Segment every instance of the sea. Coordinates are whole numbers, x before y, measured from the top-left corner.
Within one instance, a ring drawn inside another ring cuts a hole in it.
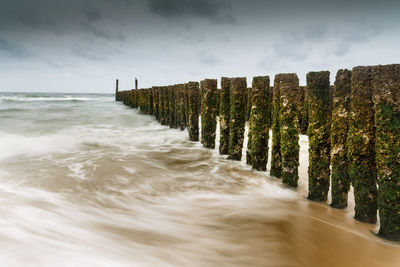
[[[400,267],[400,245],[380,239],[376,235],[379,225],[362,223],[354,220],[354,200],[352,190],[349,195],[349,207],[342,210],[333,209],[327,204],[306,200],[307,192],[308,136],[300,136],[300,179],[298,189],[288,188],[267,172],[254,171],[242,161],[232,161],[220,156],[217,149],[206,149],[198,142],[189,141],[187,132],[161,125],[152,117],[115,101],[113,94],[31,93],[0,93],[0,266],[265,266],[351,266]]]

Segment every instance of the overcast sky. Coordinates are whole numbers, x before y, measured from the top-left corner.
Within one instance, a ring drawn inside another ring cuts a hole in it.
[[[250,85],[252,76],[268,75],[272,78],[276,73],[296,72],[304,85],[307,71],[330,70],[332,84],[337,69],[365,65],[400,63],[400,0],[334,0],[330,1],[318,0],[201,0],[0,0],[0,91],[93,92],[114,92],[116,78],[120,78],[120,89],[126,89],[134,87],[134,77],[138,78],[140,87],[149,87],[153,85],[165,85],[211,78],[246,76]]]

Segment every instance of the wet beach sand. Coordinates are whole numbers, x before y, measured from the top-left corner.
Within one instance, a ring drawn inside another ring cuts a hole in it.
[[[374,235],[379,225],[364,224],[353,219],[354,199],[350,191],[349,208],[342,210],[333,209],[325,203],[307,201],[307,136],[301,136],[301,158],[299,187],[296,191],[283,186],[280,180],[269,176],[267,172],[254,172],[243,162],[230,161],[218,155],[218,150],[203,149],[199,142],[189,142],[187,132],[159,125],[153,118],[114,102],[110,95],[30,94],[0,94],[0,247],[0,266],[279,266],[400,266],[400,245],[383,240]]]

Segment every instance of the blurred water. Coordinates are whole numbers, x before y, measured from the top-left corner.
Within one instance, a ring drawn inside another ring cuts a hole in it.
[[[159,125],[153,118],[115,102],[113,95],[95,94],[80,94],[0,93],[0,266],[400,266],[400,249],[397,245],[380,240],[371,233],[378,226],[359,223],[353,220],[353,202],[346,210],[335,210],[322,203],[309,202],[305,199],[307,183],[307,138],[301,135],[301,158],[299,190],[286,189],[277,178],[268,177],[268,173],[251,171],[243,162],[228,161],[215,150],[204,149],[199,142],[189,142],[187,132]]]

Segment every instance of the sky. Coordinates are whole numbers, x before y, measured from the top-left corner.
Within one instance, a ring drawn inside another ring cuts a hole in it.
[[[120,90],[133,89],[135,76],[141,88],[202,80],[206,78],[235,77],[246,77],[249,87],[253,76],[270,76],[272,85],[274,74],[297,72],[301,86],[305,84],[307,71],[330,70],[332,85],[338,69],[364,65],[400,63],[400,1],[396,0],[303,0],[108,0],[0,0],[0,91],[31,92],[66,92],[113,93],[115,89],[115,79],[119,78]]]

